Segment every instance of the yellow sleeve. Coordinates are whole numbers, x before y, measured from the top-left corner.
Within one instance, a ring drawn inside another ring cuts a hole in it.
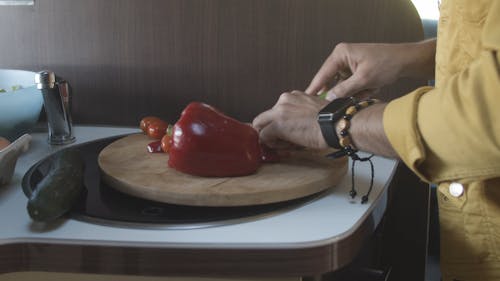
[[[490,9],[482,34],[482,48],[480,56],[462,71],[452,76],[435,89],[424,87],[389,103],[384,112],[384,129],[392,145],[406,165],[424,180],[431,182],[459,179],[482,179],[500,176],[500,20],[500,1],[494,1]]]

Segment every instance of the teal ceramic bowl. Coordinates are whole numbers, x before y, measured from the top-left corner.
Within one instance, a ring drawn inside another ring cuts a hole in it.
[[[8,92],[0,92],[0,135],[12,141],[23,134],[29,132],[35,125],[38,121],[43,104],[43,98],[40,90],[36,89],[34,81],[35,76],[35,72],[20,70],[0,69],[0,89],[4,89]],[[21,86],[21,88],[12,92],[12,86]]]

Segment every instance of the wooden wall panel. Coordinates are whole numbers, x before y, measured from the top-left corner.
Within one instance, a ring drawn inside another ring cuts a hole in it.
[[[34,7],[0,7],[0,68],[13,68],[34,70],[51,69],[68,80],[74,88],[73,113],[74,123],[133,125],[144,115],[159,115],[172,122],[188,102],[196,100],[208,102],[240,120],[251,121],[255,115],[272,106],[281,92],[294,89],[304,89],[337,42],[343,41],[354,42],[399,42],[420,40],[424,36],[416,11],[408,0],[171,0],[37,0]],[[422,81],[406,81],[388,90],[389,96],[414,87]]]

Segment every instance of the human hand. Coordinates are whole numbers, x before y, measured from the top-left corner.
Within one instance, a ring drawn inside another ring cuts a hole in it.
[[[260,114],[253,121],[253,126],[259,133],[261,142],[272,148],[279,149],[285,149],[294,146],[300,146],[315,149],[324,149],[328,147],[324,139],[317,121],[317,116],[319,112],[328,102],[320,97],[309,95],[299,91],[294,91],[290,93],[283,93],[280,97],[275,105],[271,109]]]
[[[363,97],[376,94],[380,88],[395,81],[400,77],[405,61],[406,61],[404,44],[357,44],[341,43],[336,46],[331,54],[326,60],[306,90],[306,93],[314,95],[327,91],[326,99],[331,101],[337,98],[356,95]]]

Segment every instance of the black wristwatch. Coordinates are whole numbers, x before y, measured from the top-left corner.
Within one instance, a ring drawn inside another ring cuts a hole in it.
[[[355,104],[355,99],[351,97],[347,98],[339,98],[334,100],[324,108],[322,110],[318,115],[317,119],[321,129],[322,134],[327,144],[332,148],[341,149],[341,148],[335,126],[337,122],[342,118],[345,113],[346,109],[350,106]]]

